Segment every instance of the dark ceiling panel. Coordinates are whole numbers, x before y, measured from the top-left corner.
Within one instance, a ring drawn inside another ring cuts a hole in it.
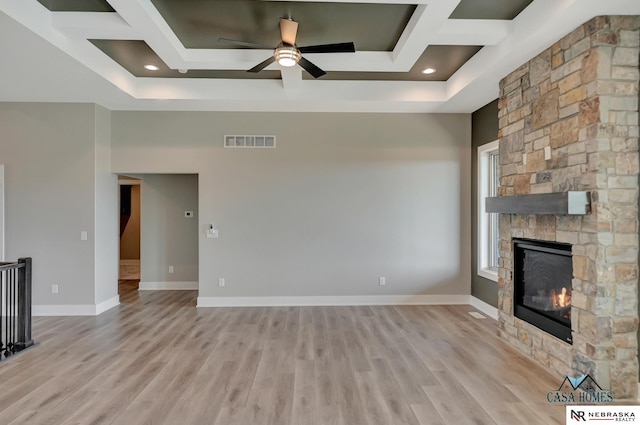
[[[51,11],[59,12],[66,11],[89,12],[114,12],[114,10],[106,0],[36,0]]]
[[[241,79],[280,79],[280,71],[263,71],[257,74],[244,71],[232,70],[190,70],[186,73],[181,73],[177,70],[170,69],[155,53],[144,41],[132,40],[90,40],[94,45],[136,77],[175,78],[218,78]],[[143,67],[147,64],[152,64],[161,68],[157,71],[149,71]]]
[[[400,72],[329,72],[321,79],[332,80],[374,80],[383,81],[387,80],[412,81],[446,81],[465,63],[480,50],[484,46],[430,45],[423,53],[409,72],[404,73]],[[422,71],[426,68],[433,68],[437,71],[432,74],[423,74]],[[309,76],[303,74],[304,79]]]
[[[513,19],[534,0],[462,0],[451,15],[450,19],[490,19],[509,20]]]
[[[299,23],[297,45],[301,46],[354,41],[357,51],[389,51],[393,49],[415,9],[415,5],[407,4],[385,4],[318,2],[299,2],[236,0],[205,1],[201,0],[151,0],[158,10],[186,48],[210,48],[220,49],[237,47],[217,42],[218,38],[225,38],[260,43],[275,47],[280,42],[279,17],[289,17]]]

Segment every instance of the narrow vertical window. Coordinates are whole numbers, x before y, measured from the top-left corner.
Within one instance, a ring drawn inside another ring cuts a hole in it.
[[[488,228],[489,236],[489,259],[488,264],[490,269],[497,271],[498,267],[499,247],[499,213],[488,213],[489,217],[489,230]],[[499,157],[497,149],[488,153],[489,157],[489,171],[488,196],[493,197],[498,196],[499,178],[500,171],[499,166]]]
[[[498,277],[499,243],[499,214],[495,213],[487,213],[485,209],[485,198],[490,197],[497,196],[499,184],[500,176],[498,140],[490,143],[483,145],[478,148],[478,267],[477,274],[492,280],[497,281]]]

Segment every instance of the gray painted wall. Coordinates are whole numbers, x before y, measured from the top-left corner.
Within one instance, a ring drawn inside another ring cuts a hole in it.
[[[472,139],[471,184],[471,246],[472,250],[471,263],[471,294],[477,298],[497,308],[498,294],[496,282],[485,278],[477,274],[477,261],[478,257],[477,249],[478,243],[477,238],[478,208],[478,182],[477,151],[478,147],[497,139],[498,129],[498,101],[496,100],[475,111],[472,115]]]
[[[94,194],[95,200],[95,225],[94,229],[95,239],[95,304],[100,303],[118,296],[118,289],[117,285],[119,261],[118,254],[119,231],[118,194],[118,183],[117,176],[111,173],[111,111],[95,105],[95,190]]]
[[[4,252],[4,222],[5,224],[4,215],[4,165],[0,163],[0,261],[5,261]]]
[[[140,212],[141,224],[140,234],[141,282],[198,282],[198,175],[141,175],[140,193],[141,207]],[[194,211],[194,218],[185,218],[184,211]],[[169,273],[169,266],[174,266],[174,273]]]
[[[6,221],[6,258],[12,260],[25,256],[33,256],[33,304],[94,304],[96,295],[94,282],[95,262],[94,258],[95,176],[96,153],[95,142],[95,105],[83,104],[0,103],[0,163],[5,163]],[[59,283],[59,295],[51,294],[52,283]],[[88,231],[89,241],[80,241],[80,232]]]
[[[200,296],[254,296],[470,294],[470,213],[471,125],[470,115],[380,114],[319,114],[168,112],[112,112],[112,171],[116,173],[197,173],[199,177],[199,270]],[[277,149],[225,149],[222,142],[224,134],[276,134]],[[211,222],[219,229],[219,239],[206,239],[205,230]],[[386,276],[387,286],[378,286],[378,276]],[[220,276],[226,279],[226,287],[217,287]]]

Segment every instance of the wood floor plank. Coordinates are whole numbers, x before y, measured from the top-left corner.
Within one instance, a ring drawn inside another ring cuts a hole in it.
[[[384,399],[387,407],[396,425],[419,425],[418,421],[409,404],[404,397],[403,391],[392,371],[387,361],[382,359],[377,359],[372,362],[374,375]]]
[[[441,388],[425,387],[425,391],[433,403],[441,417],[446,418],[456,418],[452,423],[465,424],[477,424],[496,425],[491,417],[483,407],[469,392],[467,382],[456,379],[456,375],[451,373],[451,371],[436,372],[436,376],[441,385]],[[464,409],[458,408],[462,405]]]
[[[496,337],[496,321],[489,319],[478,320],[468,315],[469,306],[264,307],[244,308],[196,308],[196,291],[137,291],[137,287],[129,283],[122,285],[121,305],[96,317],[35,317],[32,332],[39,345],[0,364],[0,424],[59,425],[202,425],[406,425],[469,424],[506,425],[520,422],[534,425],[563,424],[565,408],[546,403],[546,392],[557,387],[560,379],[531,361]]]
[[[372,376],[372,372],[358,372],[355,376],[355,382],[359,391],[363,405],[363,413],[368,424],[373,425],[385,425],[393,423],[393,419],[385,403],[385,401],[379,389],[379,385]]]
[[[316,375],[314,360],[297,360],[294,378],[293,406],[291,423],[297,425],[320,425],[318,414],[318,398],[314,384],[316,382],[315,373]]]
[[[427,404],[415,404],[411,405],[412,410],[418,419],[420,425],[447,425],[453,423],[449,417],[447,421],[442,418],[433,404],[430,402]],[[518,422],[513,422],[514,425]]]
[[[293,409],[292,413],[291,424],[300,425],[322,425],[318,416],[318,409],[315,388],[310,385],[305,386],[297,386],[294,388],[293,401]]]

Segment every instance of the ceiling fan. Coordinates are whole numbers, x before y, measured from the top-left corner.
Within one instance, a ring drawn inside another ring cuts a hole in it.
[[[351,53],[355,52],[355,47],[353,42],[338,43],[299,47],[295,44],[298,26],[297,22],[290,19],[280,18],[281,43],[274,50],[274,54],[270,57],[246,72],[257,73],[276,61],[283,67],[291,67],[297,64],[299,65],[315,78],[323,76],[327,73],[303,57],[302,53]],[[273,48],[262,44],[221,38],[218,41],[251,48]]]

